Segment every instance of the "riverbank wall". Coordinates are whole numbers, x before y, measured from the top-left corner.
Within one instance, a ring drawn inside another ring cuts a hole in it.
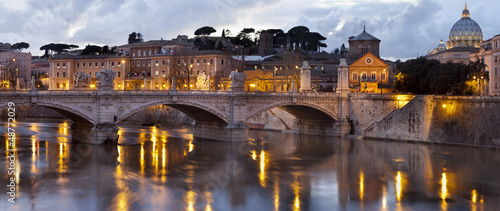
[[[417,96],[400,108],[396,108],[383,118],[372,123],[361,132],[363,137],[414,141],[421,142],[454,144],[483,147],[489,147],[500,148],[500,97],[460,96]]]

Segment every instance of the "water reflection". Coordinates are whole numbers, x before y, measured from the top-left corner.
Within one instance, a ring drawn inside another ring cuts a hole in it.
[[[9,147],[7,137],[2,162],[5,169],[9,167],[8,150],[17,147],[16,176],[19,198],[17,209],[48,209],[52,207],[81,208],[92,210],[124,210],[147,209],[174,210],[410,210],[416,208],[423,210],[488,210],[500,205],[500,197],[495,189],[500,185],[499,173],[500,155],[493,150],[374,141],[357,141],[258,131],[250,131],[251,140],[244,143],[194,141],[188,129],[164,130],[152,127],[121,127],[119,146],[94,146],[82,144],[72,144],[70,123],[55,123],[18,123],[19,134],[16,147]],[[4,171],[0,171],[3,179],[11,177]],[[7,200],[3,194],[0,199]]]

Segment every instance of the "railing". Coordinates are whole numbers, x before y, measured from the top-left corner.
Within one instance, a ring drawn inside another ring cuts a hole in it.
[[[258,91],[254,92],[235,92],[223,90],[154,90],[112,90],[110,91],[103,91],[107,94],[118,95],[230,95],[257,96],[265,96],[288,97],[338,97],[338,94],[331,92],[262,92]],[[0,90],[0,95],[95,95],[102,91],[101,90],[38,90],[34,91],[30,90],[15,90],[17,91],[9,90]]]

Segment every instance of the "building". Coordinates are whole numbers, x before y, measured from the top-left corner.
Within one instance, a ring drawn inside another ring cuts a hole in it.
[[[467,64],[470,62],[469,58],[471,54],[475,54],[479,52],[479,48],[482,41],[483,37],[482,31],[480,27],[474,20],[470,18],[470,14],[466,4],[464,9],[462,13],[462,18],[457,21],[452,27],[449,34],[449,40],[447,41],[445,46],[442,40],[438,45],[433,51],[429,51],[427,57],[429,59],[436,59],[444,63],[449,61],[459,63],[459,62]]]
[[[366,28],[364,28],[363,32],[357,35],[358,36],[353,36],[349,37],[349,63],[352,63],[356,61],[363,56],[369,52],[375,56],[375,57],[380,58],[379,51],[379,47],[381,40],[366,32]]]
[[[49,76],[50,68],[50,64],[49,60],[45,58],[41,58],[37,56],[33,56],[35,57],[32,57],[31,66],[32,70],[31,71],[32,77],[36,78],[35,79],[35,84],[37,89],[48,89],[50,81]]]
[[[470,61],[475,61],[479,59],[485,64],[485,68],[484,72],[488,75],[488,78],[481,80],[481,78],[478,78],[480,81],[481,88],[484,94],[494,95],[496,96],[500,95],[500,34],[482,42],[480,48],[476,54],[470,54]]]
[[[30,87],[31,83],[31,53],[22,52],[18,50],[10,49],[10,44],[0,44],[0,78],[2,82],[1,88],[12,88],[12,83],[16,83],[16,89],[25,89]]]
[[[366,28],[364,28],[363,32],[355,36],[350,37],[349,40],[349,85],[357,91],[374,93],[393,92],[392,79],[394,72],[392,62],[382,60],[379,55],[379,47],[381,40],[366,32]]]
[[[383,85],[389,85],[389,66],[382,60],[370,52],[368,52],[356,61],[349,65],[349,71],[350,75],[349,80],[349,86],[354,87],[359,91],[364,92],[375,93],[392,92],[391,87],[386,87],[385,91]]]
[[[95,78],[97,73],[104,68],[111,69],[117,72],[114,81],[114,89],[119,90],[130,90],[147,89],[156,90],[171,89],[172,77],[175,77],[175,82],[177,89],[196,89],[196,77],[203,72],[211,76],[211,89],[217,89],[218,81],[222,77],[228,77],[231,71],[232,63],[231,56],[221,51],[210,50],[202,51],[198,49],[181,36],[177,38],[169,41],[165,40],[154,40],[117,46],[117,55],[79,55],[75,56],[66,54],[62,55],[56,55],[50,58],[50,89],[55,90],[74,89],[75,82],[72,75],[80,71],[91,75],[91,83],[89,88],[95,88],[97,79]]]

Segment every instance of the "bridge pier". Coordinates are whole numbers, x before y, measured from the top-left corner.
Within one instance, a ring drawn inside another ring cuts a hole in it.
[[[199,139],[205,139],[221,141],[245,141],[247,138],[247,133],[248,129],[244,123],[240,124],[227,125],[226,123],[210,122],[196,121],[193,132],[193,137]]]
[[[77,122],[74,122],[71,127],[72,131],[72,140],[76,142],[80,142],[92,144],[96,145],[107,144],[116,144],[118,140],[118,128],[114,124],[110,123],[103,123],[95,125]]]
[[[348,122],[344,121],[337,122],[322,120],[314,120],[302,119],[295,122],[293,129],[294,133],[301,134],[311,135],[332,136],[341,136],[348,135],[351,127]]]

